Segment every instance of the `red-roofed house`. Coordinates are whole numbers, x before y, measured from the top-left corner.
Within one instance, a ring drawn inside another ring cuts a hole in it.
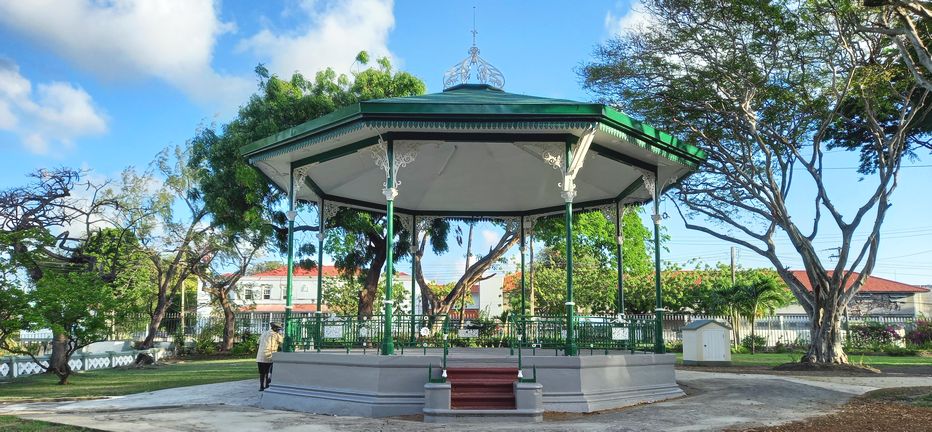
[[[242,277],[238,284],[234,297],[238,304],[245,304],[241,309],[245,311],[268,312],[284,312],[287,281],[287,269],[285,265],[278,268]],[[293,312],[316,312],[316,302],[318,271],[317,267],[308,269],[295,267],[293,274]],[[396,274],[395,280],[403,285],[407,293],[404,298],[410,299],[410,289],[411,278],[409,274],[402,272]],[[337,267],[325,265],[322,270],[324,278],[336,278],[340,275]],[[400,306],[405,309],[410,308],[410,300]],[[321,308],[327,312],[326,304]]]
[[[882,314],[909,315],[915,316],[924,315],[932,315],[932,299],[929,289],[874,276],[869,276],[849,305],[849,315]],[[808,277],[804,270],[795,270],[791,273],[811,292],[812,286]],[[799,304],[794,304],[777,310],[777,314],[800,314],[805,312]],[[859,273],[852,273],[848,287],[857,277]]]

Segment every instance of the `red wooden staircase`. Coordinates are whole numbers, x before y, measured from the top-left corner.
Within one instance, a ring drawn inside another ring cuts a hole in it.
[[[517,380],[518,368],[484,368],[452,367],[447,369],[447,380],[451,386],[451,408],[457,410],[471,410],[488,409],[497,410],[516,409],[516,404],[513,384]]]

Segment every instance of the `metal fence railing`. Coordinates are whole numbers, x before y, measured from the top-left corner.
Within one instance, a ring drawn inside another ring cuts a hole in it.
[[[560,315],[527,316],[524,320],[514,314],[504,322],[490,318],[463,319],[444,316],[435,317],[420,315],[412,315],[398,314],[393,317],[392,336],[396,346],[409,347],[441,347],[440,335],[447,334],[449,346],[471,347],[507,347],[517,345],[531,347],[563,349],[565,340],[565,318]],[[614,316],[578,316],[576,323],[578,348],[651,350],[655,331],[653,314],[626,316],[623,324]],[[362,320],[351,317],[322,314],[319,326],[320,348],[377,347],[385,331],[381,315]],[[758,318],[753,325],[755,335],[763,339],[766,347],[809,344],[810,320],[804,315],[778,315]],[[179,313],[165,315],[155,335],[157,341],[171,341],[183,334],[187,340],[212,334],[219,338],[225,319],[219,315],[186,314],[183,321]],[[284,322],[284,312],[238,312],[235,317],[235,341],[267,331],[270,322]],[[318,329],[317,316],[312,312],[292,313],[289,327],[296,348],[309,349],[315,346]],[[150,319],[148,315],[130,315],[115,319],[108,335],[111,340],[141,340],[145,337]],[[663,338],[667,343],[680,341],[682,328],[693,320],[710,319],[733,324],[728,317],[693,314],[666,314],[663,323]],[[889,325],[903,332],[913,327],[914,317],[902,315],[872,315],[849,318],[842,323],[843,328],[871,322]],[[51,330],[20,331],[16,339],[24,343],[41,344],[51,340]],[[739,340],[751,335],[751,323],[745,319],[739,319],[733,336]],[[425,336],[420,332],[425,326],[428,330]]]

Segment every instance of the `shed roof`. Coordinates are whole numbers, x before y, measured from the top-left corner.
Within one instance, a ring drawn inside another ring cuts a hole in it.
[[[696,330],[707,325],[714,324],[731,330],[731,326],[725,323],[719,321],[706,319],[701,320],[695,320],[682,327],[682,330]]]

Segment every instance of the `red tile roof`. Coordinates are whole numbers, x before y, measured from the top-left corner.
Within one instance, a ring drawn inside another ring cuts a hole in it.
[[[864,293],[924,293],[929,291],[927,289],[874,276],[869,276],[861,288],[859,292]],[[802,283],[807,290],[811,291],[812,289],[807,273],[803,270],[793,270],[792,272],[797,279]],[[860,273],[853,272],[849,279],[849,288]],[[829,271],[828,273],[830,277],[833,272]]]
[[[271,277],[287,277],[287,266],[282,266],[274,269],[250,275],[248,276]],[[318,274],[318,267],[313,267],[309,269],[298,266],[294,266],[293,276],[299,276],[316,277]],[[334,277],[340,275],[339,271],[335,266],[325,265],[323,268],[323,273],[325,277]],[[398,272],[398,275],[407,276],[407,274],[403,272]]]

